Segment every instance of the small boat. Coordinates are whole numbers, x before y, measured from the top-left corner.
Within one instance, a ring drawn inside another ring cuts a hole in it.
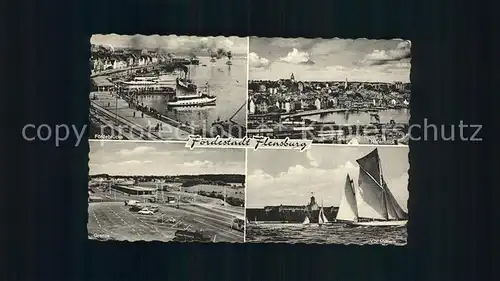
[[[323,206],[322,206],[319,212],[318,217],[318,225],[320,225],[320,226],[329,222],[324,213],[324,211]]]
[[[336,218],[336,222],[343,222],[349,226],[359,226],[382,227],[390,226],[395,227],[405,226],[407,224],[408,216],[399,205],[390,191],[383,177],[380,158],[379,159],[378,150],[375,149],[365,156],[357,160],[359,167],[358,188],[356,189],[349,175],[346,176],[346,180],[340,205]]]
[[[199,60],[196,56],[192,56],[194,57],[191,57],[190,62],[192,65],[199,65]]]
[[[192,80],[184,78],[177,78],[176,81],[176,86],[182,88],[187,91],[195,91],[197,90],[197,86],[192,82]]]
[[[309,217],[307,215],[306,217],[302,224],[305,225],[309,225],[310,223]]]

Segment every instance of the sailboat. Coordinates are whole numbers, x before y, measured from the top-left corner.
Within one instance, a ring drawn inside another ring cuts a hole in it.
[[[322,206],[319,212],[318,217],[318,223],[320,226],[329,222],[324,213],[324,211],[323,206]]]
[[[378,150],[375,149],[365,156],[357,160],[359,167],[358,187],[356,189],[349,175],[347,175],[340,206],[336,217],[336,221],[344,222],[350,225],[359,226],[404,226],[407,224],[408,216],[402,209],[393,196],[384,180]]]
[[[307,215],[306,217],[302,224],[305,225],[309,225],[310,223],[309,217]]]

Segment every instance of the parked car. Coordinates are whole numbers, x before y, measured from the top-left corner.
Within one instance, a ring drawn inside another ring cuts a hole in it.
[[[154,215],[154,211],[153,213],[152,211],[147,209],[143,209],[142,211],[141,209],[138,213],[138,214],[145,215]]]

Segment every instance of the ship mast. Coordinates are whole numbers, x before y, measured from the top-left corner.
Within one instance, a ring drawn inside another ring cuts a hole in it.
[[[247,103],[247,101],[245,101],[240,107],[229,119],[229,121],[234,122],[232,123],[236,123],[237,122],[233,121],[233,119],[243,108]]]

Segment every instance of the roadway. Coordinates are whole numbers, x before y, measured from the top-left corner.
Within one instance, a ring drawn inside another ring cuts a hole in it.
[[[102,236],[107,236],[116,240],[135,241],[162,241],[167,242],[173,240],[175,231],[183,229],[188,230],[201,230],[211,237],[215,237],[215,242],[243,242],[244,233],[230,228],[232,220],[234,216],[227,212],[194,204],[181,204],[178,209],[172,206],[164,205],[159,205],[159,212],[154,215],[141,215],[134,212],[130,212],[123,202],[97,202],[89,204],[88,213],[89,217],[88,226],[89,237]],[[171,218],[175,219],[175,223],[156,222],[162,216],[167,219]]]

